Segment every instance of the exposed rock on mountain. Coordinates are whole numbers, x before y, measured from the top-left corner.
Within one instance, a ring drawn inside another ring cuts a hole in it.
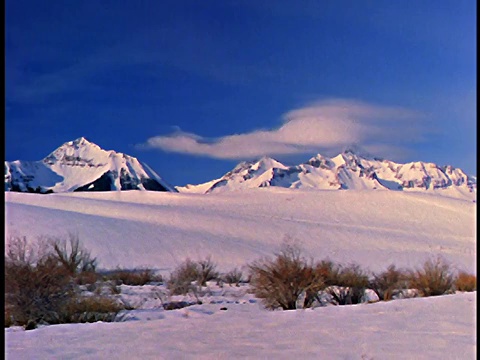
[[[414,162],[404,164],[359,154],[353,150],[346,150],[332,159],[318,154],[302,164],[294,166],[287,166],[273,159],[265,157],[257,161],[240,163],[234,169],[218,179],[199,185],[190,185],[176,188],[181,192],[209,193],[214,192],[271,186],[276,186],[288,188],[307,188],[336,190],[345,189],[381,189],[401,191],[429,191],[444,190],[442,194],[457,194],[472,197],[476,194],[476,177],[467,175],[460,169],[449,166],[442,167],[432,163]]]
[[[36,192],[40,193],[86,191],[141,190],[166,191],[178,191],[167,183],[147,165],[141,163],[134,157],[113,151],[107,151],[102,149],[97,145],[82,137],[65,143],[42,160],[38,161],[21,161],[5,162],[5,191]]]

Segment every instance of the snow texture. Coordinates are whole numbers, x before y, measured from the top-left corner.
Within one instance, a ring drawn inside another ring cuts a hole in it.
[[[5,240],[7,245],[11,235],[25,236],[34,241],[41,236],[65,236],[69,231],[78,234],[82,244],[96,256],[102,269],[150,267],[165,276],[187,257],[197,260],[210,255],[221,271],[229,271],[276,252],[286,238],[298,240],[306,255],[318,260],[328,258],[344,263],[355,262],[372,271],[385,270],[389,264],[411,268],[419,266],[430,257],[441,254],[457,269],[476,273],[476,203],[468,200],[419,192],[376,190],[333,191],[304,188],[292,189],[272,186],[209,194],[209,195],[152,191],[74,192],[47,195],[13,192],[5,192]],[[326,306],[290,311],[268,311],[243,287],[208,285],[201,298],[204,304],[168,311],[161,306],[162,285],[122,286],[120,296],[138,309],[120,314],[117,322],[42,326],[29,332],[17,327],[5,329],[6,359],[290,359],[300,356],[305,359],[474,359],[476,354],[476,292],[344,306]]]
[[[6,359],[227,359],[290,359],[300,356],[305,359],[425,359],[475,359],[476,351],[475,316],[476,292],[425,298],[404,299],[360,305],[319,307],[313,309],[270,312],[262,309],[258,303],[239,298],[233,301],[226,300],[169,311],[158,308],[138,310],[130,317],[126,317],[120,322],[109,323],[71,324],[47,326],[28,331],[18,328],[5,329]]]

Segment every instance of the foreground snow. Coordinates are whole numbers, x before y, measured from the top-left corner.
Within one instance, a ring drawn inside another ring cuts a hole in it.
[[[303,310],[270,312],[262,309],[258,303],[247,301],[198,305],[178,310],[167,311],[156,309],[144,309],[138,321],[109,323],[75,324],[48,326],[29,331],[13,328],[5,330],[7,359],[211,359],[257,359],[261,358],[282,359],[291,359],[297,356],[308,359],[474,359],[476,352],[475,314],[476,292],[425,298],[419,298],[346,306],[332,306]]]
[[[433,255],[441,254],[459,269],[476,273],[475,202],[419,193],[380,191],[316,191],[268,188],[207,195],[137,191],[125,192],[52,194],[5,193],[5,241],[10,235],[27,236],[31,241],[40,236],[64,236],[68,232],[77,233],[85,247],[98,257],[100,267],[106,269],[144,267],[154,268],[166,275],[187,257],[198,259],[210,255],[223,272],[276,252],[286,237],[299,240],[307,255],[319,260],[326,257],[342,262],[354,261],[373,271],[384,270],[391,264],[412,268]],[[297,356],[308,359],[474,359],[476,351],[476,293],[458,294],[438,297],[409,299],[349,306],[330,306],[304,310],[270,312],[262,309],[260,303],[243,289],[225,287],[221,292],[202,299],[204,304],[171,311],[163,310],[160,300],[154,296],[158,289],[150,286],[122,288],[122,298],[138,309],[120,315],[116,323],[73,324],[48,326],[30,331],[14,328],[5,330],[7,359],[214,359],[257,358],[290,359]]]

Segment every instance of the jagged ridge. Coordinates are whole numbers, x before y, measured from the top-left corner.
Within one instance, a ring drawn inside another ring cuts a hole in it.
[[[257,161],[240,163],[232,170],[219,179],[213,180],[205,184],[176,187],[181,192],[192,192],[207,193],[223,191],[272,186],[276,186],[288,188],[309,188],[330,190],[349,189],[381,189],[403,191],[431,191],[452,189],[464,196],[471,197],[476,195],[476,177],[466,175],[462,170],[448,165],[441,167],[433,163],[417,162],[402,164],[387,160],[358,154],[353,149],[347,149],[340,154],[332,158],[318,154],[302,164],[294,166],[286,166],[271,158],[265,157]]]
[[[38,161],[21,161],[5,162],[5,191],[36,192],[40,193],[86,191],[98,191],[129,190],[178,191],[167,183],[147,165],[141,163],[134,157],[113,151],[106,151],[83,137],[81,137],[73,141],[66,142],[42,160]]]

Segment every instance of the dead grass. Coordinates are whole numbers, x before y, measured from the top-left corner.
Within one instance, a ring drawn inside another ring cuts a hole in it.
[[[109,280],[114,281],[118,285],[124,284],[125,285],[139,286],[154,282],[156,283],[164,281],[161,275],[157,275],[154,270],[147,268],[145,269],[132,269],[134,270],[118,269],[108,273],[103,276],[103,279],[108,281]]]
[[[80,297],[72,299],[66,305],[62,314],[63,316],[62,323],[81,323],[101,321],[109,322],[114,320],[118,312],[126,308],[125,307],[109,297],[95,296],[89,297]]]

